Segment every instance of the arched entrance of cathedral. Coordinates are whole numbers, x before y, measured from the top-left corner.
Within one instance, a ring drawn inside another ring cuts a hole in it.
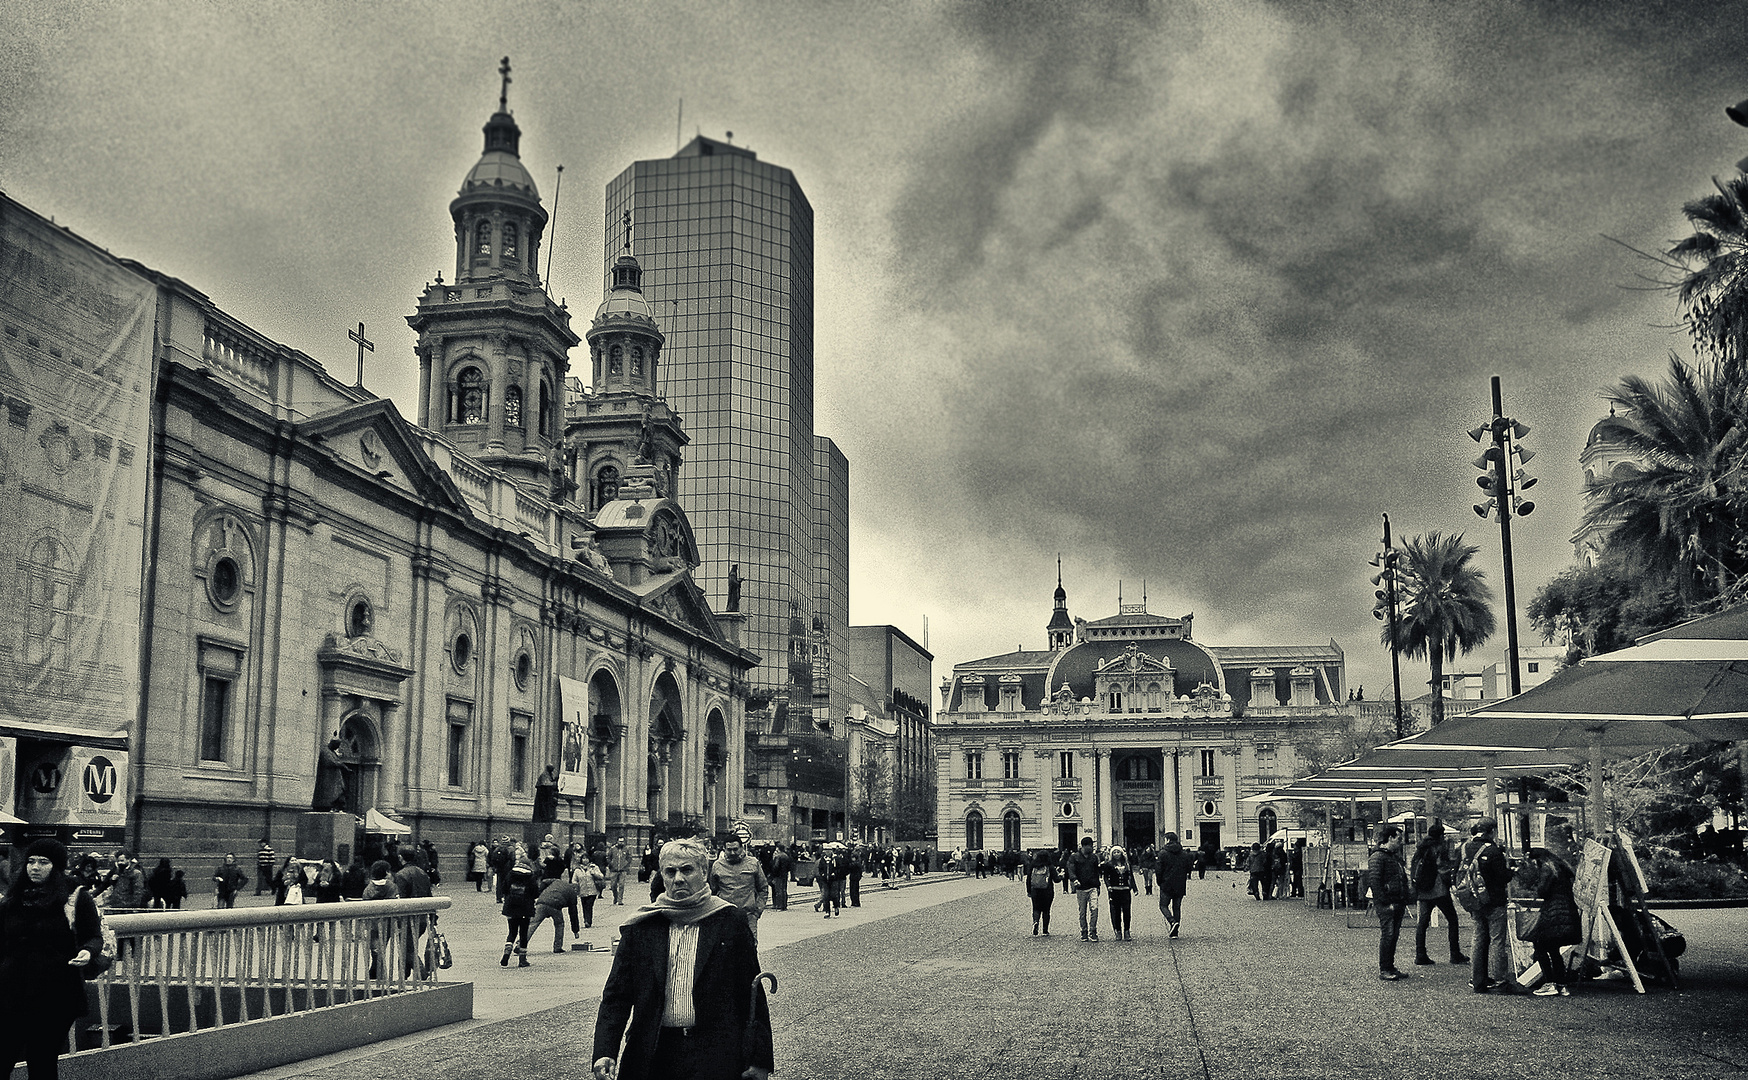
[[[712,708],[706,723],[705,771],[703,796],[704,802],[704,816],[713,835],[719,835],[727,831],[731,815],[722,794],[725,789],[724,774],[728,759],[728,738],[724,718],[720,710]]]
[[[348,768],[345,808],[348,813],[361,817],[374,806],[380,770],[380,744],[372,721],[365,713],[353,713],[344,720],[339,732],[340,746],[335,753]]]
[[[607,670],[598,670],[589,680],[589,744],[591,773],[587,801],[591,832],[604,835],[609,829],[609,807],[615,809],[610,822],[616,826],[623,826],[623,799],[619,769],[612,767],[620,749],[619,744],[624,727],[620,692],[614,677]]]
[[[1274,810],[1269,808],[1263,808],[1257,815],[1259,840],[1265,842],[1278,830],[1277,816]]]
[[[1004,813],[1003,820],[1003,851],[1017,851],[1021,849],[1021,814],[1016,810],[1009,810]]]
[[[1120,825],[1120,843],[1132,854],[1157,843],[1162,800],[1163,750],[1118,751],[1113,757],[1113,774],[1117,804],[1116,820]]]
[[[652,824],[673,826],[683,824],[684,816],[680,745],[684,734],[680,691],[672,673],[666,670],[657,678],[651,698],[648,791],[648,809]]]

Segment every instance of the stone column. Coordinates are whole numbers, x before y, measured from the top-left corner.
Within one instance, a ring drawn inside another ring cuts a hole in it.
[[[1099,810],[1101,834],[1100,838],[1101,844],[1116,844],[1118,836],[1117,824],[1113,821],[1113,811],[1116,804],[1112,790],[1113,776],[1110,750],[1095,751],[1096,766],[1098,770],[1100,791],[1099,798]]]
[[[432,390],[432,344],[415,347],[415,353],[419,360],[419,396],[417,406],[417,422],[420,427],[429,429],[433,426],[430,421]]]
[[[1037,787],[1040,808],[1039,821],[1040,839],[1037,846],[1048,849],[1054,848],[1056,844],[1052,829],[1055,814],[1052,781],[1056,753],[1054,749],[1048,748],[1034,751],[1038,770]]]
[[[491,338],[492,356],[490,394],[487,411],[487,446],[494,449],[503,449],[505,432],[504,413],[505,396],[508,383],[509,339],[507,335],[498,335]]]

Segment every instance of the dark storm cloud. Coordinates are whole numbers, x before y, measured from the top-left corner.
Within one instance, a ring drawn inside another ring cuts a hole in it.
[[[1744,37],[1741,5],[1592,5],[1293,4],[965,7],[957,23],[987,85],[918,156],[894,223],[914,275],[909,300],[943,321],[960,320],[943,393],[955,403],[949,448],[979,518],[1060,544],[1112,550],[1117,567],[1171,567],[1180,594],[1220,598],[1235,619],[1323,595],[1352,586],[1355,538],[1373,535],[1378,505],[1466,509],[1463,448],[1449,441],[1485,407],[1487,373],[1507,370],[1526,396],[1557,394],[1585,427],[1603,380],[1585,358],[1600,319],[1635,303],[1671,322],[1667,300],[1624,293],[1639,266],[1604,234],[1656,249],[1697,177],[1668,168],[1725,99]],[[1024,505],[1023,523],[997,510]]]

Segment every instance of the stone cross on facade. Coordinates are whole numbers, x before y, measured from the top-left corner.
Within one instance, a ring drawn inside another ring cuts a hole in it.
[[[356,330],[349,330],[348,335],[350,339],[357,343],[357,378],[354,387],[363,388],[362,371],[365,351],[374,352],[374,343],[365,338],[365,324],[360,322]]]

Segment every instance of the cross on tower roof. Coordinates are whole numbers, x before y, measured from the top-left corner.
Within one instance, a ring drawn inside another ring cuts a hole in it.
[[[511,67],[509,59],[506,55],[502,60],[499,70],[502,77],[502,84],[500,98],[500,112],[507,112],[507,89],[512,80],[510,76]]]
[[[358,325],[356,330],[349,330],[348,335],[350,339],[357,343],[357,379],[355,386],[359,388],[363,388],[362,372],[364,351],[374,351],[374,344],[365,338],[365,324],[361,321]]]
[[[631,254],[632,244],[632,213],[628,208],[624,213],[623,219],[625,235],[624,247],[627,254]]]

